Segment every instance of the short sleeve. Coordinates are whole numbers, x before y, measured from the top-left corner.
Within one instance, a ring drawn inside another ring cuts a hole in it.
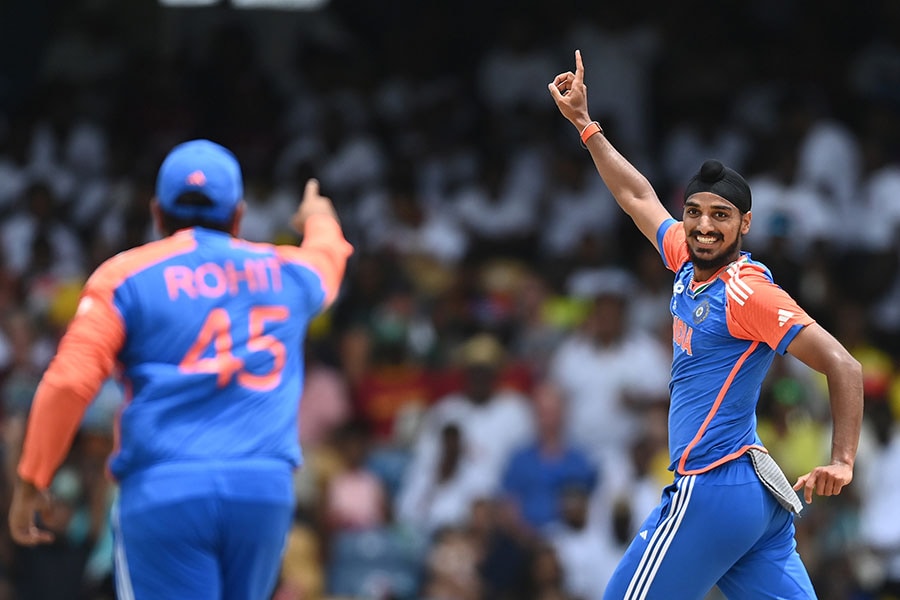
[[[764,342],[777,352],[784,354],[789,344],[801,329],[814,321],[796,302],[788,293],[772,282],[765,271],[757,265],[742,261],[728,268],[722,277],[726,287],[726,313],[729,332],[737,338]]]
[[[684,230],[680,223],[674,219],[667,219],[660,226],[657,232],[657,246],[667,269],[676,272],[684,263],[688,261],[689,257]]]

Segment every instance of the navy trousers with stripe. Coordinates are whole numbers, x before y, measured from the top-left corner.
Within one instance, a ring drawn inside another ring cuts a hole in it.
[[[664,490],[662,500],[642,525],[610,580],[603,600],[702,600],[715,585],[731,600],[758,599],[808,600],[816,598],[808,575],[796,550],[793,515],[780,506],[758,479],[748,458],[743,456],[702,475],[677,476],[675,482]]]

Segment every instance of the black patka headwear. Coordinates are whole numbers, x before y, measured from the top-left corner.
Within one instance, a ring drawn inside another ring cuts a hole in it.
[[[733,204],[743,213],[749,212],[751,208],[751,192],[749,186],[742,176],[735,171],[723,165],[718,160],[708,160],[703,163],[698,173],[689,182],[684,191],[684,199],[687,200],[691,195],[702,192],[709,192],[717,195],[727,200]]]

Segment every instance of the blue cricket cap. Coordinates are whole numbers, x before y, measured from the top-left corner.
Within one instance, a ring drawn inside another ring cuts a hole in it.
[[[243,185],[240,165],[232,152],[220,145],[205,139],[197,139],[180,144],[171,150],[160,167],[156,183],[157,200],[163,212],[174,217],[187,219],[198,218],[214,222],[225,222],[230,219],[243,196]],[[195,192],[205,195],[213,204],[208,206],[176,203],[177,197],[189,192]]]

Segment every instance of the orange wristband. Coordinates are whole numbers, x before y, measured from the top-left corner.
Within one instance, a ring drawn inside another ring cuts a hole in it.
[[[583,129],[580,135],[582,144],[586,149],[586,144],[589,138],[598,133],[603,134],[603,130],[597,121],[592,121]]]

